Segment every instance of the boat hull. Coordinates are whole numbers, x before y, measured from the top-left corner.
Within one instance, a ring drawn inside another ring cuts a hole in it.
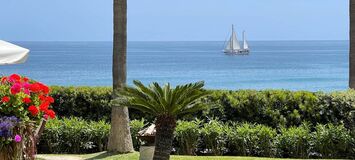
[[[240,50],[224,50],[223,52],[228,55],[248,55],[250,51],[247,49],[242,49]]]

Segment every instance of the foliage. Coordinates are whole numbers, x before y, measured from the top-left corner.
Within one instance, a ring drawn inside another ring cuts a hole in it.
[[[172,143],[174,139],[174,133],[176,125],[176,120],[178,116],[184,116],[203,109],[206,106],[202,103],[200,103],[202,98],[209,94],[203,90],[204,82],[191,83],[183,85],[179,85],[174,88],[171,87],[169,83],[161,87],[156,81],[148,86],[144,86],[140,81],[133,81],[135,87],[125,87],[121,93],[119,98],[113,100],[113,103],[117,103],[132,108],[134,108],[151,115],[156,116],[156,120],[155,123],[156,127],[154,159],[169,159],[172,148]]]
[[[123,92],[120,93],[128,100],[124,100],[123,104],[125,104],[129,107],[134,108],[146,113],[157,116],[164,115],[181,116],[201,110],[205,106],[199,103],[200,99],[209,93],[203,91],[202,88],[204,86],[204,82],[200,82],[183,85],[179,85],[174,88],[171,88],[170,84],[164,85],[162,88],[156,81],[147,87],[143,85],[140,81],[133,81],[136,88],[125,87]],[[120,99],[118,99],[118,103],[120,103]]]
[[[203,120],[204,116],[211,117],[219,117],[221,121],[247,122],[263,124],[273,127],[281,127],[298,126],[302,124],[302,121],[309,121],[313,127],[314,126],[319,123],[324,124],[330,123],[337,124],[344,122],[347,127],[350,123],[350,112],[355,109],[355,91],[351,90],[340,92],[329,93],[301,91],[273,90],[263,90],[259,91],[251,90],[223,91],[213,91],[210,100],[216,103],[210,111],[200,116]]]
[[[145,120],[143,119],[139,120],[134,120],[130,121],[131,134],[132,138],[133,145],[135,150],[139,150],[140,144],[140,142],[138,138],[137,139],[138,133],[138,132],[144,128],[145,124]]]
[[[72,118],[64,118],[61,120],[57,119],[47,123],[46,128],[42,136],[40,148],[42,152],[57,153],[83,153],[99,151],[103,151],[107,145],[107,141],[109,133],[109,125],[103,121],[96,122],[92,121],[85,121],[79,118],[74,117]]]
[[[317,125],[316,127],[316,131],[312,133],[312,137],[311,146],[312,146],[311,150],[318,155],[323,158],[354,158],[354,154],[353,149],[354,137],[351,137],[350,133],[343,125],[335,126],[332,124],[329,124],[325,125]]]
[[[90,153],[95,152],[102,151],[106,150],[110,127],[109,123],[102,121],[87,121],[80,118],[74,117],[69,118],[57,119],[48,122],[45,129],[38,147],[41,153]],[[131,132],[134,139],[136,134],[136,133],[144,127],[144,120],[133,120],[130,124]],[[139,148],[139,144],[136,140],[133,147]]]
[[[51,96],[54,97],[55,101],[53,105],[59,117],[69,117],[71,116],[80,117],[87,120],[95,120],[93,121],[103,120],[108,121],[110,118],[111,109],[110,107],[110,103],[112,95],[112,90],[108,87],[67,87],[51,86],[52,91]]]
[[[194,113],[193,116],[205,121],[214,117],[222,121],[247,122],[267,125],[271,127],[283,127],[297,126],[301,125],[303,121],[308,121],[312,127],[318,124],[326,124],[328,123],[339,124],[343,123],[347,129],[352,124],[351,111],[355,111],[355,90],[350,90],[339,92],[326,93],[320,92],[297,91],[277,90],[263,90],[259,91],[253,90],[239,90],[235,91],[217,90],[210,90],[211,96],[207,96],[202,102],[209,107],[201,111]],[[108,87],[52,87],[52,91],[51,95],[55,98],[54,109],[60,117],[68,117],[73,116],[80,117],[87,120],[103,120],[110,121],[112,90]],[[129,110],[131,119],[139,119],[144,118],[147,122],[151,122],[155,119],[152,115],[144,114],[138,110],[131,108]]]
[[[197,120],[191,121],[179,121],[177,122],[177,126],[175,130],[175,138],[178,143],[179,148],[178,150],[179,154],[186,155],[195,155],[195,152],[198,146],[199,136],[200,138],[200,132],[199,128],[201,124],[201,121],[196,119]]]
[[[309,144],[310,140],[311,142],[311,137],[309,125],[306,123],[298,127],[282,128],[281,127],[281,132],[277,137],[277,143],[276,145],[279,158],[280,157],[301,158],[308,158],[310,145]]]
[[[52,91],[50,96],[54,97],[55,101],[53,105],[55,110],[59,117],[66,117],[68,118],[72,116],[78,117],[82,118],[86,120],[91,120],[95,121],[104,120],[108,123],[110,121],[112,93],[112,88],[108,87],[71,87],[55,86],[50,87]],[[138,110],[129,108],[130,119],[142,119],[143,117],[151,122],[153,120],[152,116],[142,114],[142,112]]]
[[[354,136],[350,136],[350,131],[346,129],[343,125],[335,125],[331,124],[325,125],[317,125],[314,131],[306,122],[298,127],[281,128],[278,133],[273,129],[265,125],[261,125],[249,123],[225,123],[215,120],[205,123],[199,120],[193,121],[179,121],[175,133],[175,138],[177,142],[173,147],[178,150],[180,154],[189,154],[183,147],[191,149],[192,153],[200,154],[252,156],[295,158],[354,158]],[[61,120],[57,119],[48,122],[39,147],[40,153],[89,153],[102,151],[106,149],[110,125],[103,121],[98,122],[88,121],[78,118],[65,118]],[[131,123],[131,132],[133,135],[144,126],[144,120],[133,120]],[[135,143],[135,148],[139,148],[139,143]]]
[[[274,143],[276,132],[275,130],[269,127],[262,125],[257,125],[246,123],[241,124],[237,124],[233,123],[232,125],[228,127],[227,136],[227,140],[229,148],[232,153],[236,155],[251,156],[256,156],[273,157],[275,154],[274,147],[275,149]]]
[[[205,148],[209,151],[214,155],[223,155],[226,149],[225,129],[226,129],[224,124],[216,120],[212,120],[207,123],[204,123],[202,128],[201,129],[201,133],[205,144]]]

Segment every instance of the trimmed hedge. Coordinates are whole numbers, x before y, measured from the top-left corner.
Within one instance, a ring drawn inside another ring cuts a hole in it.
[[[48,121],[48,122],[41,138],[40,144],[38,145],[38,149],[40,153],[89,153],[100,152],[106,150],[110,128],[110,124],[103,121],[96,122],[94,121],[86,121],[80,118],[74,117],[69,118],[63,118],[62,120],[56,119]],[[139,130],[143,129],[144,125],[144,120],[134,120],[130,122],[131,129],[131,133],[135,149],[139,149],[139,143],[136,137]]]
[[[253,90],[223,91],[225,90],[211,90],[211,95],[204,102],[208,104],[209,109],[197,113],[193,116],[206,121],[209,119],[217,118],[224,122],[230,121],[241,122],[248,122],[262,124],[272,127],[282,127],[297,126],[301,125],[303,121],[309,121],[313,127],[318,123],[323,124],[333,123],[331,124],[339,124],[344,123],[348,129],[352,124],[351,111],[355,111],[355,90],[350,90],[339,92],[326,93],[320,92],[297,91],[277,90],[263,90],[259,91]],[[54,108],[59,117],[69,117],[73,116],[95,121],[103,120],[110,122],[111,104],[111,88],[107,87],[63,87],[53,86],[51,95],[55,98]],[[130,108],[130,119],[140,119],[144,118],[147,122],[152,122],[155,118]]]
[[[301,125],[303,121],[308,121],[313,126],[319,123],[322,124],[326,124],[330,123],[337,124],[345,123],[346,126],[350,126],[351,117],[350,112],[355,110],[355,91],[351,90],[340,92],[325,93],[321,92],[296,91],[278,90],[264,90],[260,91],[250,90],[239,90],[237,91],[212,91],[212,95],[209,100],[212,105],[210,110],[208,112],[204,112],[203,116],[216,117],[223,121],[248,122],[263,124],[273,127],[280,127],[297,126]]]
[[[199,120],[192,121],[178,121],[177,129],[175,133],[175,142],[173,147],[177,150],[179,154],[206,155],[225,155],[248,156],[280,157],[287,158],[355,158],[355,137],[342,125],[337,125],[329,124],[323,125],[319,124],[315,128],[311,128],[305,123],[298,127],[283,128],[278,130],[265,125],[246,123],[225,123],[215,120],[205,123]],[[97,122],[89,121],[85,121],[79,118],[65,118],[61,120],[56,119],[48,122],[40,143],[39,148],[40,153],[83,153],[98,152],[106,149],[110,125],[103,121]],[[130,123],[133,140],[137,132],[142,129],[144,125],[144,120],[135,120]],[[139,149],[139,143],[134,143],[134,148]]]
[[[103,120],[107,122],[110,122],[111,111],[112,89],[109,87],[71,87],[55,86],[51,86],[51,95],[55,100],[53,107],[59,117],[79,117],[86,120],[96,121]],[[137,110],[133,109],[129,109],[131,119],[142,119],[144,114]],[[154,117],[148,116],[144,116],[146,120],[152,121]]]

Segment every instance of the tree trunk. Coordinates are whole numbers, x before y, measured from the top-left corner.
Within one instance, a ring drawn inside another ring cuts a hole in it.
[[[114,23],[113,49],[113,64],[112,68],[113,82],[113,98],[118,98],[116,93],[124,87],[126,82],[126,61],[127,39],[127,0],[114,0],[114,13],[113,17]],[[123,153],[134,152],[133,147],[129,124],[129,116],[127,107],[123,106],[112,106],[111,123],[111,127],[109,139],[108,144],[108,151],[115,152]]]
[[[172,144],[174,136],[174,132],[176,125],[176,121],[175,117],[168,115],[161,115],[163,116],[158,116],[156,122],[156,129],[155,146],[155,150],[153,160],[168,160],[170,159],[170,155],[172,148]]]
[[[355,0],[351,0],[349,1],[350,7],[349,11],[350,21],[350,45],[349,62],[349,87],[353,89],[355,89]]]

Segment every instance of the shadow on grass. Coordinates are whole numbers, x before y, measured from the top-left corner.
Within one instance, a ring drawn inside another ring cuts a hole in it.
[[[116,157],[117,156],[123,157],[124,156],[128,156],[132,154],[133,153],[124,153],[108,152],[103,152],[101,153],[89,158],[85,158],[85,160],[93,160],[102,159],[114,156]]]

